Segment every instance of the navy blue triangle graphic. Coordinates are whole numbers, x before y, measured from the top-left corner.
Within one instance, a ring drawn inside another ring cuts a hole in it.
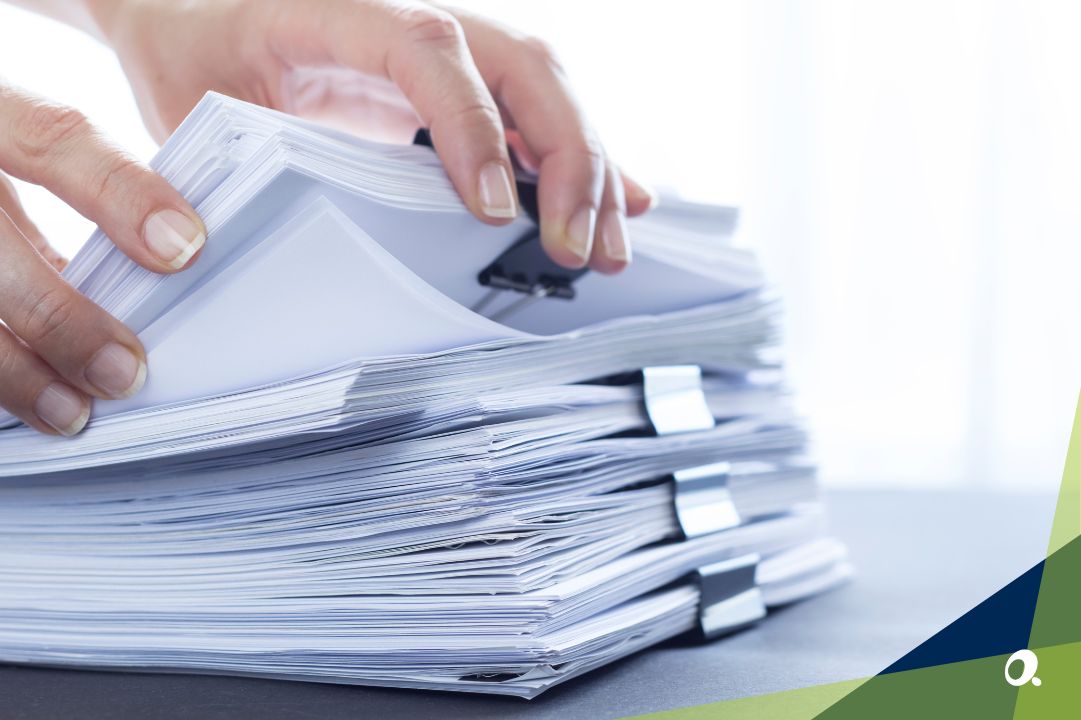
[[[899,659],[876,676],[836,702],[817,716],[818,720],[845,720],[874,717],[884,720],[918,717],[955,717],[1008,718],[1012,716],[1017,690],[1003,681],[987,686],[988,662],[996,662],[995,656],[1008,655],[1028,645],[1045,563],[1040,562]],[[921,668],[934,668],[931,675],[901,673]],[[970,692],[976,679],[980,685],[980,692],[974,695]],[[999,678],[999,670],[996,666],[990,674]],[[979,667],[964,663],[975,660]]]
[[[882,671],[884,674],[1010,653],[1029,646],[1033,620],[1045,566],[1046,560],[1037,564]],[[1057,567],[1074,568],[1081,567],[1081,535],[1057,550],[1052,557]],[[1081,640],[1081,628],[1069,632],[1064,627],[1060,642]],[[1077,599],[1071,596],[1068,601],[1073,602]]]
[[[1003,654],[1009,654],[1028,646],[1029,638],[1045,562],[1041,561],[882,671],[884,674]]]
[[[1049,561],[1058,577],[1071,577],[1070,571],[1081,566],[1081,537],[1078,537],[989,597],[849,694],[840,699],[817,716],[818,720],[845,720],[870,717],[883,719],[920,717],[955,717],[1012,718],[1017,689],[1003,681],[987,683],[988,676],[1001,680],[1002,658],[1029,646],[1035,612],[1045,569]],[[1081,639],[1080,621],[1056,631],[1056,639],[1062,642]],[[1077,604],[1077,594],[1066,593],[1058,602]],[[1077,615],[1060,606],[1056,615],[1072,618]],[[901,672],[931,667],[931,672],[908,674]]]

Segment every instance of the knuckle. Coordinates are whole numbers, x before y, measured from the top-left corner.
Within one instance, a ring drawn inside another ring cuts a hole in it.
[[[12,342],[0,342],[0,382],[4,378],[17,378],[18,374],[19,359],[16,345]]]
[[[590,163],[596,172],[603,173],[607,163],[605,150],[599,139],[593,133],[586,133],[575,145],[573,149],[575,153]]]
[[[33,346],[49,341],[67,332],[72,326],[76,311],[75,302],[71,293],[64,288],[55,287],[46,290],[36,296],[33,302],[26,310],[25,317],[19,332],[23,339]]]
[[[144,173],[142,166],[134,160],[120,153],[117,154],[96,171],[94,176],[89,185],[94,197],[123,199],[133,197],[129,191],[142,177]]]
[[[457,108],[450,119],[456,124],[468,128],[485,128],[494,126],[498,127],[501,120],[499,111],[493,104],[480,101],[476,101]]]
[[[534,62],[540,65],[561,71],[562,68],[556,52],[552,46],[546,41],[538,37],[530,36],[521,41],[521,46],[524,54]]]
[[[448,12],[430,7],[418,6],[403,9],[397,13],[397,20],[404,36],[414,42],[437,44],[456,44],[464,42],[464,33],[460,24],[453,15]]]
[[[66,141],[82,134],[88,130],[89,124],[85,116],[74,108],[42,101],[33,101],[30,107],[15,124],[13,140],[16,146],[23,154],[32,158],[39,158],[47,156]]]

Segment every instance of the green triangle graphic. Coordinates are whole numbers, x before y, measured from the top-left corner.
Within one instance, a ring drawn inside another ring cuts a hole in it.
[[[1050,542],[1029,640],[1029,648],[1035,652],[1038,663],[1035,674],[1040,680],[1040,685],[1026,684],[1019,689],[1014,715],[1017,720],[1068,718],[1081,717],[1081,400],[1079,400],[1055,513]]]
[[[1007,663],[1011,656],[1005,654],[913,669],[866,678],[638,716],[638,720],[782,720],[913,719],[961,718],[1039,720],[1081,717],[1081,403],[1079,399],[1028,644],[1038,661],[1032,673],[1040,683],[1027,682],[1017,687],[1006,680],[1007,671],[1013,679],[1021,677],[1021,662]]]
[[[1081,535],[1081,396],[1076,411],[1056,508],[1051,537],[1047,554],[1049,558],[1058,550],[1066,545],[1075,538]]]
[[[625,720],[809,720],[866,682],[868,678],[864,678],[756,696],[637,716]]]

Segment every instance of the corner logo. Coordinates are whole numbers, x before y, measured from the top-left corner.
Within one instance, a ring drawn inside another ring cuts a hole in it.
[[[1031,682],[1033,686],[1041,686],[1041,679],[1035,676],[1038,665],[1038,659],[1034,652],[1028,649],[1023,649],[1015,652],[1008,658],[1004,670],[1005,681],[1016,688]],[[1010,672],[1011,666],[1016,662],[1021,662],[1021,674],[1017,677],[1013,677]]]

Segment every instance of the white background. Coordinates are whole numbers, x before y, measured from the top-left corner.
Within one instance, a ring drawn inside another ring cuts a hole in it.
[[[970,487],[1015,491],[1048,490],[1057,487],[1081,374],[1081,48],[1081,3],[1022,0],[913,1],[748,0],[744,2],[487,1],[466,3],[553,43],[610,151],[632,173],[695,198],[741,205],[744,209],[742,241],[758,249],[788,300],[788,360],[802,409],[810,416],[827,484]],[[0,75],[81,109],[121,143],[145,159],[153,152],[119,68],[107,50],[76,32],[4,5],[0,10]],[[89,234],[89,224],[39,189],[23,187],[24,198],[40,227],[69,256]]]

